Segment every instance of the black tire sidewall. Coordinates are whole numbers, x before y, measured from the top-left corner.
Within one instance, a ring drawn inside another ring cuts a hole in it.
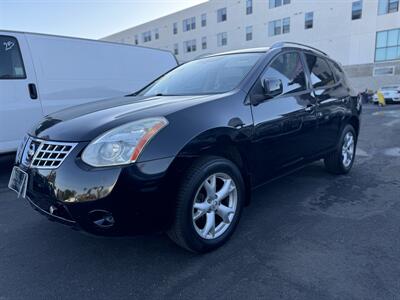
[[[207,252],[219,247],[227,241],[233,233],[239,221],[243,206],[245,194],[244,191],[244,183],[239,169],[231,162],[225,159],[212,159],[203,165],[200,171],[195,172],[187,183],[188,185],[181,201],[185,201],[183,207],[184,213],[182,216],[184,219],[182,223],[183,227],[181,230],[186,243],[190,248],[197,252]],[[202,238],[197,232],[193,224],[192,215],[192,210],[194,198],[199,187],[210,175],[216,173],[225,173],[231,177],[234,181],[238,192],[237,207],[235,215],[228,229],[219,237],[215,239],[209,240]]]

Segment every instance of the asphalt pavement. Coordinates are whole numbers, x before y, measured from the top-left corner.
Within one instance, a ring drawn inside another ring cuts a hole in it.
[[[400,299],[400,105],[383,107],[364,106],[356,162],[350,175],[336,176],[326,173],[321,162],[314,163],[295,173],[266,185],[254,192],[252,204],[245,209],[240,224],[231,240],[219,250],[205,255],[195,255],[179,248],[162,234],[135,237],[113,238],[94,237],[51,222],[31,209],[26,202],[6,188],[13,158],[9,156],[0,156],[0,300],[21,299],[245,299]]]

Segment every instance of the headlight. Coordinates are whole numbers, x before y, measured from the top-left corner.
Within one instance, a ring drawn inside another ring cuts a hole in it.
[[[130,164],[136,161],[143,149],[150,139],[156,135],[160,130],[168,124],[168,121],[162,117],[155,117],[132,122],[118,127],[104,133],[91,142],[85,149],[82,155],[82,160],[89,165],[96,167],[101,167]]]

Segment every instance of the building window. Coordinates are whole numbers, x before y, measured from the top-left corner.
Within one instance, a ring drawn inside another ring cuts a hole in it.
[[[135,35],[134,38],[134,44],[137,45],[139,44],[139,39],[138,35]]]
[[[151,31],[147,31],[147,32],[142,33],[142,37],[143,43],[150,42],[152,38],[151,35]]]
[[[278,7],[284,5],[290,4],[291,1],[289,0],[269,0],[269,6],[270,10],[272,8]]]
[[[218,33],[217,36],[217,44],[219,47],[224,46],[226,46],[228,42],[227,37],[227,32],[222,32],[224,33]]]
[[[178,23],[174,22],[176,23],[173,23],[173,33],[175,36],[178,32]]]
[[[207,18],[205,13],[201,15],[201,26],[204,27],[207,25]]]
[[[352,20],[362,19],[362,6],[363,5],[362,0],[358,0],[360,1],[354,1],[352,4]]]
[[[249,41],[253,39],[253,30],[252,26],[247,26],[246,29],[246,41]]]
[[[159,38],[159,31],[160,30],[156,29],[154,31],[155,40],[158,40]]]
[[[206,37],[202,37],[202,47],[203,51],[205,49],[207,49],[207,38]]]
[[[196,27],[196,19],[197,18],[194,17],[190,18],[183,20],[183,32],[190,31],[190,30],[194,30]]]
[[[382,15],[397,12],[399,9],[399,0],[379,0],[378,9],[378,15]]]
[[[186,53],[195,52],[196,50],[196,41],[194,38],[193,40],[185,41],[184,44],[184,52]]]
[[[253,1],[251,0],[246,0],[246,14],[249,15],[253,13]]]
[[[393,66],[390,66],[386,67],[375,67],[373,70],[373,76],[391,76],[395,75],[395,67]]]
[[[217,22],[222,22],[227,21],[227,9],[225,8],[220,8],[222,9],[218,9],[217,14]]]
[[[268,31],[268,35],[270,36],[274,36],[282,34],[285,34],[290,32],[290,17],[280,20],[276,20],[269,22]]]
[[[313,21],[314,13],[312,12],[307,12],[305,15],[305,29],[309,29],[313,28]]]
[[[280,35],[282,30],[281,25],[282,27],[282,24],[281,20],[276,20],[274,21],[270,21],[269,24],[269,36],[273,36]]]
[[[286,18],[285,17],[282,21],[282,33],[285,34],[290,32],[290,17]]]
[[[176,44],[174,44],[174,55],[178,55],[179,53],[179,46],[176,42]]]
[[[377,33],[376,42],[375,61],[386,61],[400,59],[400,29],[392,29],[394,30],[382,31]]]

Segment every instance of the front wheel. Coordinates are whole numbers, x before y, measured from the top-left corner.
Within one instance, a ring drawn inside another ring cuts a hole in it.
[[[338,149],[332,153],[324,159],[325,166],[328,171],[335,174],[347,174],[351,169],[354,162],[356,149],[357,136],[353,127],[349,124],[344,127],[341,135]]]
[[[188,170],[178,193],[176,211],[174,224],[168,233],[169,237],[179,245],[193,252],[202,253],[211,251],[221,246],[229,239],[238,223],[241,213],[244,201],[244,183],[239,169],[230,161],[223,158],[215,157],[206,157],[197,161]]]

